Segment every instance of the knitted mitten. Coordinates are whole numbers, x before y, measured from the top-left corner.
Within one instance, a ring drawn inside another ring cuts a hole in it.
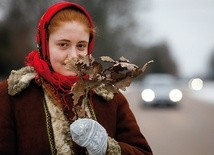
[[[107,146],[107,142],[108,136],[103,126],[102,126],[97,122],[91,119],[83,118],[85,119],[79,119],[72,123],[70,126],[71,135],[74,142],[75,142],[79,145],[86,148],[89,154],[90,155],[104,155],[106,154]]]

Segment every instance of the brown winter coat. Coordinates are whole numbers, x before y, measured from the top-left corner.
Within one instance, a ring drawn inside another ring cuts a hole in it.
[[[42,154],[47,155],[51,154],[50,136],[52,133],[48,132],[47,125],[46,113],[45,113],[43,101],[43,96],[44,96],[42,88],[33,81],[31,82],[29,87],[28,87],[19,94],[12,96],[8,95],[8,86],[7,81],[2,81],[4,82],[0,82],[0,154],[5,155],[19,154],[22,155],[40,155]],[[93,105],[97,120],[106,130],[109,136],[115,139],[119,143],[123,155],[152,155],[151,150],[145,138],[141,133],[134,116],[130,109],[128,104],[126,100],[122,94],[116,94],[114,99],[110,101],[106,104],[104,100],[100,97],[96,95],[92,96]],[[82,155],[80,147],[76,147],[75,152]]]

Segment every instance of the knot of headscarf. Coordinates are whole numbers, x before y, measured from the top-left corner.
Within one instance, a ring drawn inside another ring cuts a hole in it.
[[[33,66],[37,73],[38,78],[39,77],[41,77],[53,86],[53,87],[56,91],[60,91],[64,93],[66,93],[70,92],[70,90],[73,84],[77,82],[80,78],[81,77],[75,76],[65,76],[56,72],[52,71],[50,68],[50,67],[46,61],[40,58],[40,56],[39,51],[31,51],[26,58],[26,65],[29,66]]]

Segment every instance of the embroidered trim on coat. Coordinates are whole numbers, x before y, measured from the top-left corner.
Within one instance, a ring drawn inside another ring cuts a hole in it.
[[[45,99],[43,97],[43,102],[45,113],[46,118],[46,122],[48,137],[50,145],[51,150],[51,154],[54,155],[58,154],[57,153],[57,151],[55,147],[55,143],[53,142],[55,142],[52,129],[51,118],[50,114],[47,107]]]
[[[44,90],[45,98],[47,105],[47,107],[50,113],[51,117],[51,121],[54,135],[55,145],[55,146],[57,150],[57,154],[62,155],[74,155],[74,153],[72,149],[73,146],[70,132],[69,127],[69,122],[64,115],[62,109],[60,109],[60,108],[48,94],[46,91],[47,90]]]

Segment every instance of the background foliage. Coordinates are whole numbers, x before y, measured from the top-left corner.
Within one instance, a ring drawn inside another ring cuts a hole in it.
[[[146,72],[165,72],[177,75],[177,69],[176,65],[171,57],[169,49],[165,43],[151,47],[145,47],[144,44],[135,44],[136,37],[136,21],[133,13],[135,8],[134,9],[133,1],[129,0],[117,1],[110,0],[106,1],[96,0],[87,1],[83,0],[74,0],[72,1],[83,5],[91,14],[96,26],[96,37],[95,48],[93,54],[95,58],[105,55],[111,56],[113,58],[117,59],[122,56],[134,62],[139,66],[152,59],[155,61]],[[18,69],[24,65],[25,56],[32,50],[36,49],[35,37],[38,20],[49,6],[59,1],[56,0],[37,0],[35,3],[35,0],[2,0],[0,3],[0,9],[4,10],[4,17],[0,22],[0,77],[7,77],[12,69]],[[145,36],[140,36],[143,38],[150,34],[145,32]],[[145,7],[141,8],[145,10]]]

